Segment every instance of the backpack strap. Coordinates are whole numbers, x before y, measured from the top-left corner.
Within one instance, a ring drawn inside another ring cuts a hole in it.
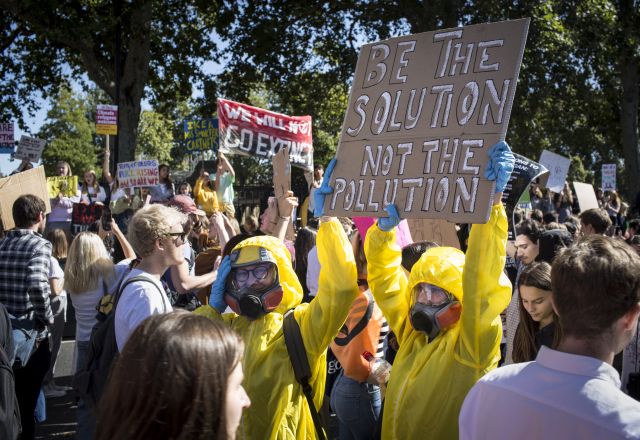
[[[294,310],[290,309],[284,316],[283,328],[283,332],[287,349],[293,368],[296,379],[301,385],[309,407],[317,434],[319,439],[326,440],[326,437],[321,420],[313,401],[312,388],[308,381],[311,379],[311,371],[299,326],[294,316]]]
[[[341,330],[349,336],[342,338],[335,338],[333,342],[339,346],[345,346],[356,336],[363,330],[366,328],[373,314],[374,308],[374,299],[369,289],[366,294],[368,302],[367,309],[365,313],[357,324],[353,328],[350,332],[348,329],[345,322]]]

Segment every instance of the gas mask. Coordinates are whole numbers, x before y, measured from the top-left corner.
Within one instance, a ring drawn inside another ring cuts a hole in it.
[[[461,312],[461,304],[457,301],[453,295],[443,289],[428,283],[420,283],[413,289],[412,296],[412,306],[410,310],[410,321],[415,330],[425,333],[428,337],[428,341],[431,342],[439,335],[442,330],[452,325],[459,320]]]
[[[283,290],[280,284],[278,270],[275,261],[268,250],[261,247],[249,246],[230,253],[232,270],[227,279],[225,294],[225,302],[235,313],[245,316],[251,319],[255,319],[276,309],[283,299]]]

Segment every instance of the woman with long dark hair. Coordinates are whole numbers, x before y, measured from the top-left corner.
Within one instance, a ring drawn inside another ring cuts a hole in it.
[[[555,349],[562,335],[560,324],[551,304],[551,266],[545,262],[535,262],[526,266],[521,272],[518,283],[520,298],[519,304],[520,320],[515,335],[512,355],[514,363],[533,361],[542,345]]]
[[[175,188],[170,175],[170,167],[166,164],[161,164],[158,168],[159,184],[150,188],[151,200],[152,203],[161,203],[165,204],[175,195]]]
[[[175,311],[169,314],[155,315],[148,318],[133,331],[113,367],[108,385],[100,404],[96,439],[128,439],[234,439],[244,409],[250,405],[250,401],[242,385],[243,373],[241,363],[244,347],[239,335],[224,323],[183,311]]]

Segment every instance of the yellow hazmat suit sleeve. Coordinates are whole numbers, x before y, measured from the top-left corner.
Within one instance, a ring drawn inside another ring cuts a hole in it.
[[[511,294],[511,284],[504,271],[506,255],[506,243],[508,232],[507,216],[503,204],[493,205],[489,223],[472,225],[465,261],[463,276],[463,305],[460,323],[460,338],[457,346],[456,357],[459,362],[465,363],[474,368],[482,368],[488,364],[497,364],[500,357],[499,347],[502,333],[501,321],[499,315],[508,305]]]
[[[376,222],[368,231],[365,240],[365,254],[367,258],[368,284],[375,297],[376,302],[386,319],[391,329],[395,334],[400,346],[409,333],[413,331],[409,319],[410,297],[405,293],[407,288],[407,277],[401,265],[402,258],[401,249],[396,242],[395,228],[388,232],[381,231]]]

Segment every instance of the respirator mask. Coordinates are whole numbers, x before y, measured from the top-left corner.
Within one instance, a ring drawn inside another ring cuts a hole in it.
[[[410,321],[415,330],[425,333],[428,337],[429,342],[433,341],[440,333],[444,329],[452,325],[460,319],[461,309],[461,305],[451,293],[437,286],[427,283],[419,283],[412,291],[412,306],[410,310]]]

